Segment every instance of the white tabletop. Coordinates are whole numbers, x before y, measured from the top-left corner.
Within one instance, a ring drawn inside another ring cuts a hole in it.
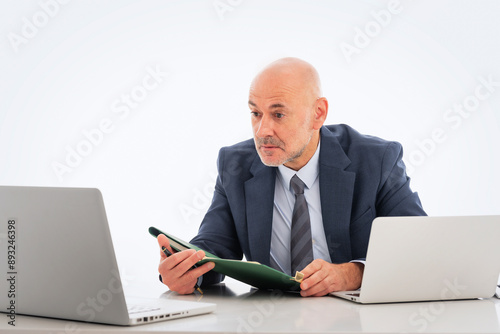
[[[0,323],[0,331],[20,333],[110,333],[133,332],[137,333],[160,332],[195,333],[327,333],[459,333],[500,333],[500,300],[495,298],[482,300],[361,305],[348,301],[331,297],[303,298],[296,294],[273,291],[259,291],[239,282],[226,278],[226,283],[204,289],[203,298],[199,294],[183,296],[169,291],[161,283],[153,281],[145,282],[127,288],[127,295],[133,297],[155,297],[171,299],[217,303],[217,308],[215,313],[131,327],[103,325],[17,315],[15,328],[8,325],[4,314]]]

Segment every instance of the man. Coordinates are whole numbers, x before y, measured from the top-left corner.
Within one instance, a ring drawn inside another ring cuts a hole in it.
[[[302,296],[320,296],[333,292],[360,288],[372,220],[377,216],[396,216],[425,215],[417,194],[411,191],[402,158],[402,149],[400,144],[360,134],[346,125],[323,126],[328,112],[328,100],[322,96],[319,75],[309,63],[295,58],[284,58],[270,64],[257,75],[251,84],[248,103],[251,115],[254,138],[220,150],[218,161],[218,176],[212,203],[192,243],[223,258],[241,259],[244,254],[246,259],[266,264],[293,276],[296,269],[305,275],[300,287]],[[203,285],[221,282],[223,276],[211,271],[214,263],[207,263],[195,269],[189,269],[204,256],[203,251],[186,250],[167,258],[162,252],[159,270],[163,282],[172,290],[182,294],[192,293],[201,275]],[[160,245],[169,248],[167,239],[160,234],[158,241]]]

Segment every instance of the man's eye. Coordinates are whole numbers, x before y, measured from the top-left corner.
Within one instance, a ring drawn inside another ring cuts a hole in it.
[[[254,117],[258,117],[259,115],[259,113],[255,111],[251,111],[251,115]]]
[[[284,114],[280,113],[276,113],[275,116],[276,118],[280,119],[284,117]]]

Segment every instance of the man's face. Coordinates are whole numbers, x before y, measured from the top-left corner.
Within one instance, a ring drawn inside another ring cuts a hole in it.
[[[268,166],[278,166],[284,164],[291,168],[298,170],[303,166],[298,161],[310,142],[314,132],[312,122],[314,102],[296,87],[285,83],[269,82],[259,80],[251,86],[249,97],[249,107],[251,111],[251,115],[255,146],[263,163]]]

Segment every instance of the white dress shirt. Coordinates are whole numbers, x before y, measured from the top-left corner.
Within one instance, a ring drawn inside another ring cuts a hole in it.
[[[272,228],[271,249],[271,256],[275,262],[283,272],[291,274],[291,259],[290,250],[291,224],[295,199],[295,194],[290,185],[291,178],[296,174],[305,183],[304,194],[307,203],[310,217],[314,259],[322,259],[328,262],[331,262],[322,219],[319,183],[319,159],[320,145],[318,144],[316,151],[307,164],[298,171],[295,171],[283,165],[278,167],[276,176]]]
[[[295,199],[295,194],[290,184],[291,178],[296,174],[305,183],[304,194],[308,207],[310,217],[314,259],[322,259],[330,263],[331,261],[323,225],[320,196],[319,181],[319,162],[320,142],[312,158],[299,171],[295,171],[283,165],[278,166],[275,184],[275,188],[273,214],[272,226],[271,249],[270,254],[272,259],[280,268],[283,272],[295,276],[291,272],[291,250],[290,246],[291,232],[291,224]],[[365,260],[356,260],[349,261],[365,264]]]

